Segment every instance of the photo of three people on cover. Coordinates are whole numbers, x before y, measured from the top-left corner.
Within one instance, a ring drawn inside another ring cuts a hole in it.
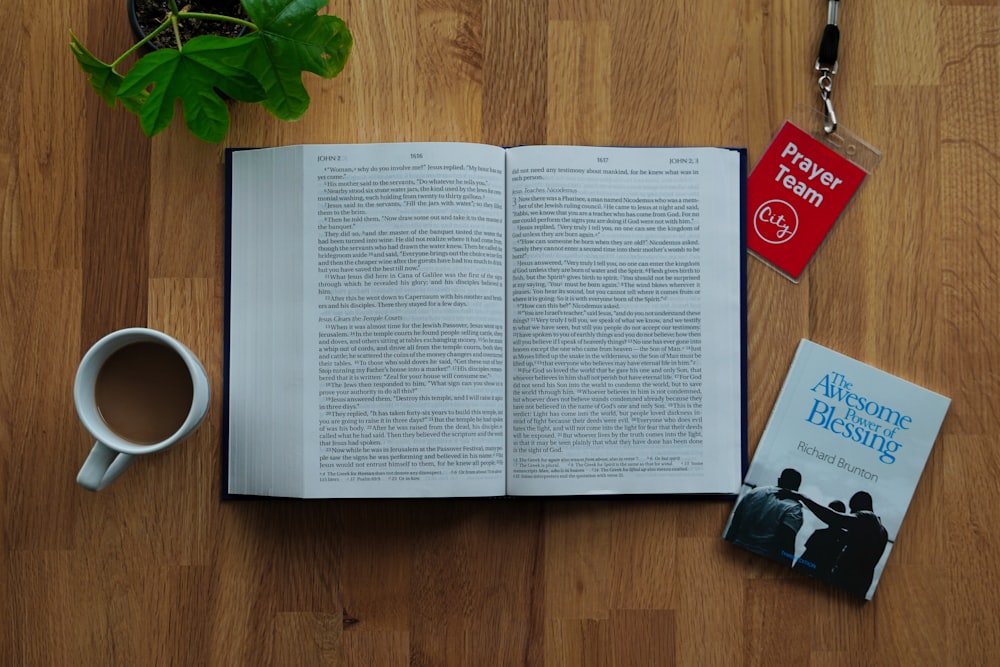
[[[780,473],[776,485],[753,487],[740,498],[724,534],[724,539],[753,552],[783,563],[863,597],[869,597],[876,571],[889,542],[888,532],[874,509],[872,496],[866,491],[853,492],[846,505],[842,500],[833,500],[824,505],[800,493],[802,474],[794,468],[786,468]],[[805,522],[804,510],[808,510],[824,527],[813,530],[797,554],[797,540],[801,543],[800,533]]]

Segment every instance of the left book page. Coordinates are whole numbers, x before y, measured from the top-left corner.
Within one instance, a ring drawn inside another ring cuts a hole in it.
[[[504,151],[497,147],[471,144],[408,144],[296,146],[231,152],[227,291],[226,494],[302,497],[413,497],[492,496],[504,494]]]

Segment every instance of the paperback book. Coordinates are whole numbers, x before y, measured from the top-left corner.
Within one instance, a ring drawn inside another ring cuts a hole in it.
[[[899,532],[901,524],[950,403],[950,399],[810,341],[802,340],[760,441],[723,535],[727,541],[844,589],[867,600],[872,597]]]

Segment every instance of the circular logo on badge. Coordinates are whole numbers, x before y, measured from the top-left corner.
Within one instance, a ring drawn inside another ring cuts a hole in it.
[[[754,228],[757,234],[763,241],[775,245],[785,243],[793,238],[798,228],[798,218],[796,210],[788,203],[779,199],[772,199],[761,204],[757,209],[754,215]]]

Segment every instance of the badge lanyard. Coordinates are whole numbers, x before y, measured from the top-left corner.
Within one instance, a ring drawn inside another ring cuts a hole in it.
[[[794,282],[799,282],[807,267],[862,184],[874,170],[881,157],[879,152],[839,124],[832,98],[834,78],[839,69],[838,52],[841,34],[839,24],[840,0],[828,0],[827,18],[814,68],[819,73],[818,86],[822,110],[800,104],[782,125],[751,173],[748,182],[747,246],[751,252]]]

